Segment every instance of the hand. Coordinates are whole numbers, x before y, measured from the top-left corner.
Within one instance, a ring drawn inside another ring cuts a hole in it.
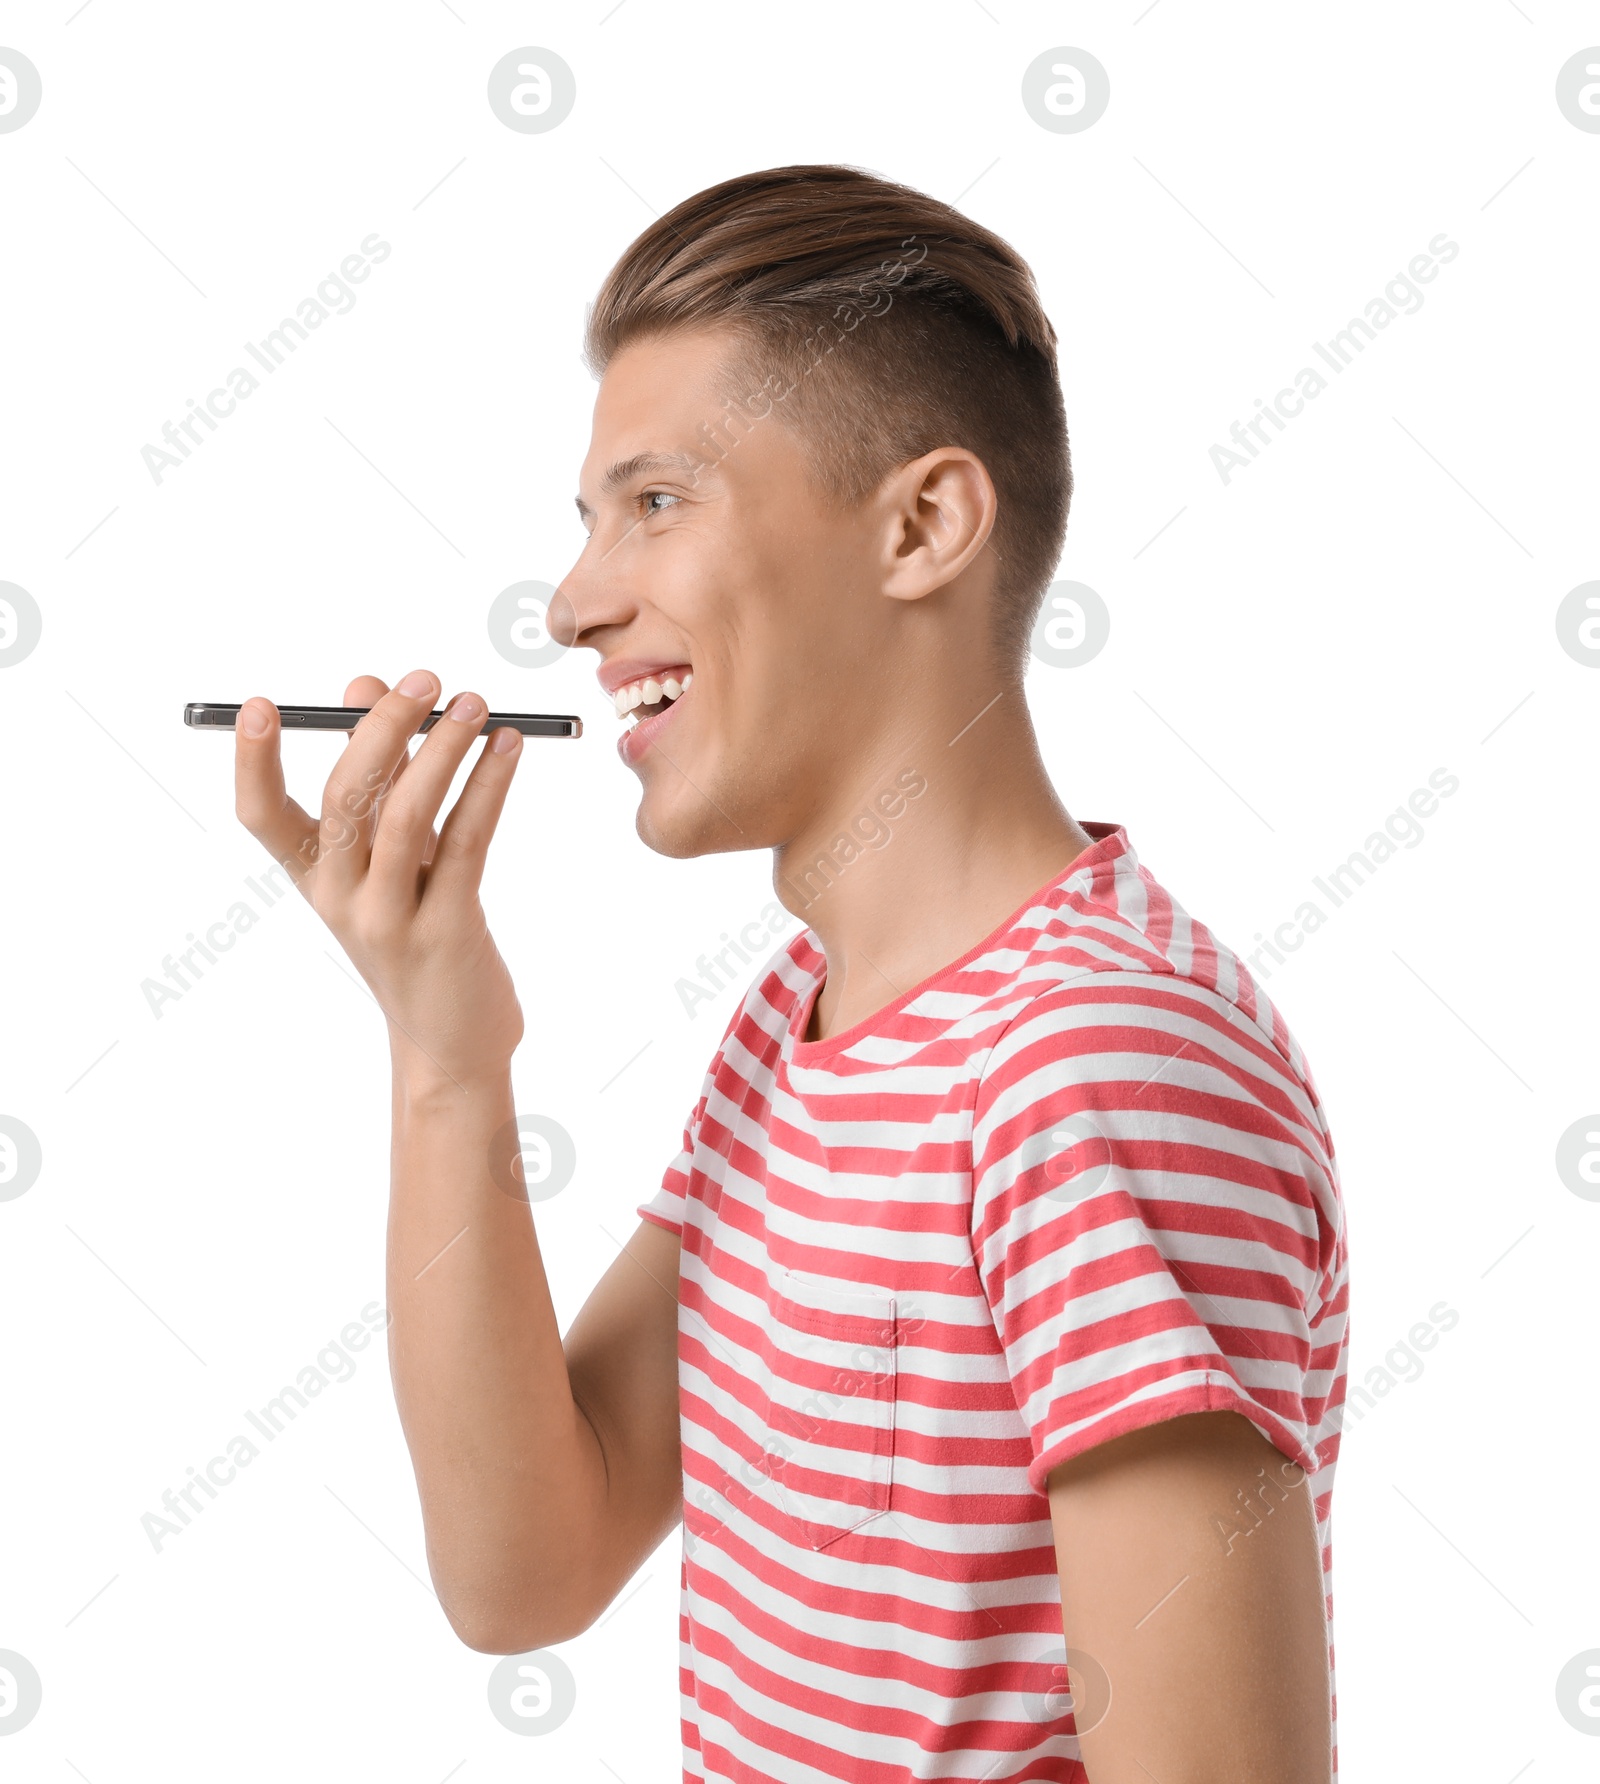
[[[344,704],[372,708],[356,725],[324,789],[319,822],[286,793],[279,750],[280,721],[275,706],[259,696],[242,704],[236,734],[236,813],[242,823],[285,868],[363,976],[388,1020],[396,1065],[422,1082],[464,1088],[505,1071],[525,1029],[509,972],[489,933],[478,893],[486,857],[520,753],[521,736],[513,727],[498,728],[484,745],[441,829],[434,826],[440,803],[489,710],[481,696],[457,696],[477,703],[469,721],[442,716],[411,757],[408,743],[433,706],[439,683],[429,672],[418,671],[391,691],[376,676],[357,677],[347,687]]]

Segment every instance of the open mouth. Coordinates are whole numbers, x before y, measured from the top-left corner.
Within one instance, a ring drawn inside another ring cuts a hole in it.
[[[658,716],[669,709],[692,684],[693,672],[685,668],[680,678],[677,672],[647,677],[616,690],[613,695],[615,714],[620,719],[633,719],[635,729],[641,722]]]

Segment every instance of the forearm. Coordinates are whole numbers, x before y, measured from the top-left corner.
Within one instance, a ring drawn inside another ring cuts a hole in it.
[[[516,1651],[578,1632],[587,1617],[584,1559],[596,1552],[595,1520],[605,1501],[605,1465],[595,1433],[573,1398],[562,1342],[528,1201],[500,1187],[490,1169],[490,1146],[515,1115],[510,1073],[460,1086],[419,1066],[397,1048],[393,1076],[392,1182],[387,1257],[390,1356],[397,1406],[417,1479],[432,1574],[445,1612],[464,1641],[491,1651]]]

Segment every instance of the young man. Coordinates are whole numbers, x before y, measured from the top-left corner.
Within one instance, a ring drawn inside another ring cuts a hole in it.
[[[554,634],[596,652],[641,789],[638,834],[663,855],[770,848],[777,896],[806,926],[758,969],[716,1052],[674,1158],[633,1235],[562,1339],[528,1205],[496,1183],[516,1145],[510,1065],[524,1021],[477,898],[485,857],[520,749],[514,731],[490,737],[438,832],[433,821],[486,709],[463,695],[407,763],[408,741],[440,690],[431,674],[353,681],[346,701],[367,706],[313,820],[285,796],[271,703],[249,702],[238,733],[238,812],[330,923],[388,1015],[395,1073],[389,1288],[392,1369],[441,1604],[464,1642],[489,1653],[532,1651],[587,1630],[680,1518],[683,1776],[709,1784],[936,1779],[989,1784],[1326,1784],[1334,1765],[1329,1514],[1346,1359],[1346,1244],[1333,1146],[1304,1055],[1244,965],[1143,867],[1123,826],[1071,818],[1045,774],[1022,692],[1031,626],[1063,541],[1071,478],[1053,335],[1024,262],[999,238],[925,195],[844,167],[773,169],[703,191],[644,231],[609,276],[589,317],[587,353],[601,380],[577,504],[590,535],[550,610]]]

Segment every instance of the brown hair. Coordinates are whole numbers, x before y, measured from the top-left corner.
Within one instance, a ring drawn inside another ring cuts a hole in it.
[[[848,165],[797,165],[759,171],[717,184],[685,200],[644,230],[612,268],[588,313],[583,356],[596,377],[627,342],[684,328],[724,325],[744,338],[736,371],[755,378],[765,409],[744,398],[750,419],[769,413],[775,395],[793,420],[814,482],[841,503],[860,502],[894,469],[942,445],[964,446],[981,458],[996,488],[1000,508],[989,543],[997,557],[996,662],[1019,679],[1026,666],[1031,628],[1064,540],[1073,483],[1065,411],[1056,369],[1056,339],[1027,264],[1005,240],[930,195]]]

